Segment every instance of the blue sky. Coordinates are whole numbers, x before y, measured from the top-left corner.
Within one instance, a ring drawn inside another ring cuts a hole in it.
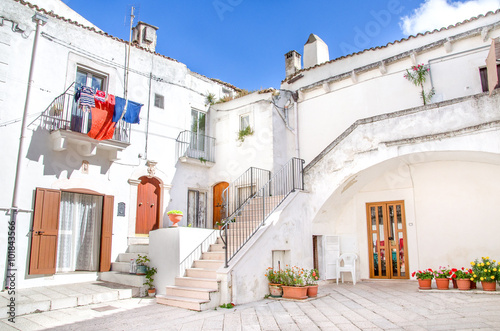
[[[416,33],[447,26],[500,7],[500,0],[479,0],[461,1],[439,0],[385,0],[381,1],[365,0],[342,1],[326,0],[188,0],[171,1],[135,0],[131,2],[113,0],[63,0],[66,4],[104,31],[128,41],[130,8],[133,4],[137,9],[134,23],[140,20],[159,27],[157,52],[175,59],[187,65],[189,69],[212,78],[217,78],[241,88],[252,90],[271,87],[278,88],[285,75],[284,54],[293,49],[302,54],[304,45],[310,33],[316,34],[329,45],[330,59],[375,46],[380,46]]]

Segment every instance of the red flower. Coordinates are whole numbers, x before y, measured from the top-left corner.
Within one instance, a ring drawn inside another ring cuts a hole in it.
[[[412,277],[415,277],[416,272],[413,272],[412,275]]]
[[[451,271],[452,272],[457,272],[457,269],[456,268],[452,268]],[[462,269],[463,269],[463,268],[462,267]]]
[[[456,278],[457,277],[455,273],[454,275],[453,273],[452,278]]]

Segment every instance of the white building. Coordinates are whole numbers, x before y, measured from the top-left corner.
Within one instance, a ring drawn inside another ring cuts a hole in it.
[[[211,106],[208,96],[231,99],[240,91],[237,87],[194,73],[181,63],[154,52],[157,27],[140,21],[134,29],[127,86],[126,57],[128,42],[57,15],[57,7],[51,2],[53,13],[18,0],[1,0],[0,15],[0,138],[3,155],[0,201],[6,225],[10,219],[19,136],[25,104],[28,110],[26,135],[19,164],[16,252],[19,288],[94,280],[127,281],[129,253],[149,251],[152,263],[159,271],[155,280],[161,302],[201,309],[227,302],[242,303],[262,298],[267,292],[266,268],[277,263],[319,268],[322,279],[335,279],[334,264],[339,252],[355,252],[358,256],[358,278],[409,279],[412,270],[442,265],[465,266],[472,259],[500,251],[495,203],[500,197],[500,93],[487,91],[486,61],[493,40],[500,37],[500,11],[480,16],[448,28],[420,35],[330,61],[326,43],[312,34],[304,47],[304,70],[296,50],[285,54],[286,76],[279,91],[265,90]],[[89,115],[73,107],[75,86],[87,85],[113,95],[143,104],[139,124],[119,122],[112,139],[98,140],[88,137]],[[431,69],[424,89],[436,91],[431,103],[422,107],[418,89],[403,77],[407,69],[422,62]],[[212,289],[198,306],[183,305],[173,284]],[[172,209],[182,209],[185,215],[178,229],[170,229],[166,211]],[[223,229],[224,246],[213,230],[225,211],[231,216]],[[47,17],[47,23],[39,26],[38,42],[32,17],[37,13]],[[93,229],[94,236],[85,236],[75,229],[84,226]],[[212,253],[189,254],[199,245]],[[8,243],[8,230],[0,229],[1,242]],[[25,97],[32,65],[31,93]],[[0,254],[6,256],[8,245],[1,245]],[[221,192],[227,187],[228,196],[223,200]],[[0,267],[7,270],[7,261],[1,260]],[[61,10],[71,10],[61,3]]]

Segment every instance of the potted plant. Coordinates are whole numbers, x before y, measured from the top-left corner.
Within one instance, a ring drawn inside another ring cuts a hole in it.
[[[220,230],[223,224],[223,223],[219,221],[215,223],[215,227]]]
[[[449,284],[450,278],[448,277],[452,274],[451,270],[445,267],[440,266],[439,269],[434,271],[434,275],[436,283],[438,290],[445,290],[449,289]]]
[[[319,279],[319,273],[317,269],[312,269],[308,271],[307,271],[305,279],[307,288],[308,288],[307,293],[308,297],[315,297],[317,296],[318,288],[317,282]]]
[[[433,270],[429,268],[430,269],[419,270],[412,273],[412,277],[416,277],[418,281],[419,285],[419,289],[426,290],[431,289],[431,283],[434,276]]]
[[[461,290],[470,290],[471,286],[471,281],[474,281],[472,269],[468,269],[468,270],[463,267],[460,269],[451,269],[452,273],[451,278],[456,280],[458,289]]]
[[[285,269],[282,274],[282,278],[283,298],[298,299],[307,299],[307,288],[304,282],[304,269],[293,266],[295,267]]]
[[[269,285],[269,289],[271,297],[282,297],[283,293],[282,284],[281,286],[282,280],[281,281],[282,274],[281,270],[275,271],[274,271],[272,267],[268,267],[265,275],[268,279]]]
[[[473,262],[471,262],[472,270],[474,279],[481,281],[482,286],[484,291],[496,291],[496,283],[500,278],[499,266],[496,261],[491,259],[488,257],[482,257],[481,259],[477,259]]]
[[[170,221],[174,224],[170,227],[176,227],[178,226],[177,223],[180,222],[183,216],[183,212],[179,210],[171,210],[167,212],[167,216],[168,214]]]
[[[150,261],[150,259],[145,255],[143,256],[139,254],[137,259],[136,260],[137,267],[136,272],[137,275],[146,275],[147,271],[147,265]]]
[[[254,132],[250,126],[249,125],[244,128],[239,130],[238,132],[238,136],[237,141],[240,141],[242,144],[244,141],[246,136],[254,135],[253,134]]]
[[[146,277],[145,275],[146,281],[142,284],[148,286],[148,294],[150,297],[154,297],[155,295],[154,276],[157,272],[157,269],[154,267],[149,267],[148,265],[146,272]]]
[[[410,71],[408,68],[403,76],[409,81],[416,86],[421,88],[420,95],[424,105],[429,104],[435,92],[433,88],[427,93],[424,90],[424,84],[426,80],[430,70],[429,66],[425,66],[424,64],[417,64],[419,65],[412,66]]]

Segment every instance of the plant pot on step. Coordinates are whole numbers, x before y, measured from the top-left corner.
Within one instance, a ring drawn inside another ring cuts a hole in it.
[[[307,288],[307,296],[310,298],[317,297],[318,289],[318,285],[308,285]]]
[[[423,290],[427,290],[431,289],[431,287],[432,279],[418,279],[419,289]]]
[[[145,275],[147,271],[147,266],[143,265],[137,265],[136,274],[137,275]]]
[[[281,284],[277,284],[269,283],[269,288],[270,296],[273,297],[282,297],[283,293],[282,285]]]
[[[307,299],[307,287],[303,286],[282,286],[283,290],[283,298],[293,299],[304,300],[302,299]]]
[[[481,286],[482,284],[483,291],[496,291],[496,281],[489,282],[483,281],[481,281]]]
[[[457,279],[456,281],[458,289],[461,290],[470,290],[471,286],[471,282],[470,279]]]
[[[178,224],[176,223],[180,222],[183,216],[184,215],[176,214],[168,214],[170,221],[174,224],[170,226],[173,227],[178,227]]]
[[[470,289],[477,289],[477,286],[476,281],[470,281]]]
[[[154,297],[156,293],[156,292],[155,288],[150,289],[152,288],[148,289],[148,296],[150,297]]]
[[[436,283],[438,291],[439,290],[448,290],[449,288],[449,278],[435,278]]]

